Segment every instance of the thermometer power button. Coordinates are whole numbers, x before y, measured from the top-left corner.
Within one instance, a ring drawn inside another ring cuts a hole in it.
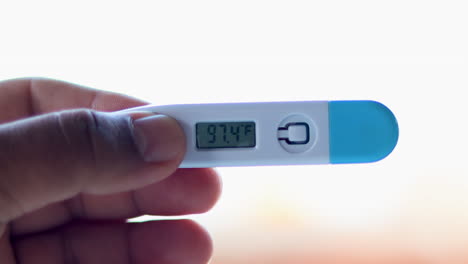
[[[304,152],[312,148],[315,142],[316,136],[316,130],[313,121],[306,117],[301,115],[293,115],[286,118],[282,121],[278,127],[277,133],[277,137],[278,141],[283,148],[287,151],[293,153],[299,153]]]
[[[284,140],[287,144],[292,145],[303,144],[307,144],[310,140],[310,130],[309,125],[305,122],[289,122],[291,123],[287,123],[284,127],[280,127],[278,128],[279,134],[278,140]]]

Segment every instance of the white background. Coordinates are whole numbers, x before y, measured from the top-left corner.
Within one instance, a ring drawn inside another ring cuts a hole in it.
[[[228,168],[218,169],[224,180],[224,193],[218,205],[208,214],[193,217],[210,230],[215,242],[215,256],[213,262],[237,259],[242,263],[242,256],[269,254],[291,254],[300,248],[313,249],[330,241],[330,245],[346,245],[345,234],[357,234],[361,237],[373,237],[364,241],[386,240],[390,236],[393,244],[421,255],[441,256],[465,247],[468,236],[468,136],[466,92],[468,85],[468,9],[463,1],[420,1],[416,0],[394,1],[121,1],[1,1],[0,6],[0,79],[29,76],[51,77],[97,88],[129,94],[157,104],[258,101],[368,99],[382,101],[396,114],[400,127],[400,139],[395,151],[386,159],[376,164],[330,166]],[[411,230],[411,235],[397,235]]]

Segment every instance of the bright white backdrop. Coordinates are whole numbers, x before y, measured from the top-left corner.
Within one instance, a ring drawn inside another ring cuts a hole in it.
[[[298,255],[324,246],[349,247],[347,236],[361,236],[362,243],[402,248],[417,255],[435,258],[465,251],[468,240],[468,155],[466,93],[468,82],[468,10],[465,1],[361,1],[77,1],[40,1],[4,1],[0,3],[0,79],[28,76],[41,76],[61,79],[97,88],[129,94],[158,104],[257,101],[357,99],[379,100],[393,110],[400,124],[400,140],[394,152],[382,162],[362,165],[230,168],[218,169],[224,181],[224,193],[218,205],[208,214],[190,217],[198,220],[211,231],[215,241],[215,263],[242,263],[253,254],[264,260],[274,251],[278,256]]]

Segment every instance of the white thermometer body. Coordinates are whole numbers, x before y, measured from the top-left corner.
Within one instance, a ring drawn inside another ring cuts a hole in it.
[[[395,118],[389,109],[376,101],[308,101],[304,102],[280,102],[168,105],[151,105],[125,110],[131,111],[141,110],[164,114],[176,119],[182,127],[186,135],[187,151],[181,167],[189,168],[200,167],[241,166],[322,164],[335,163],[357,163],[378,161],[388,155],[395,147],[398,137],[398,126]]]

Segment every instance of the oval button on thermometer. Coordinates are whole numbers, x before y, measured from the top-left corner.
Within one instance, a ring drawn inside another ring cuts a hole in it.
[[[161,106],[150,105],[124,110],[125,112],[143,110],[167,115],[177,119],[186,134],[187,152],[180,167],[191,168],[200,167],[239,166],[324,164],[375,162],[382,159],[392,152],[398,140],[398,127],[396,119],[390,110],[381,103],[373,101],[307,101],[303,102],[222,103],[212,104],[165,105]]]

